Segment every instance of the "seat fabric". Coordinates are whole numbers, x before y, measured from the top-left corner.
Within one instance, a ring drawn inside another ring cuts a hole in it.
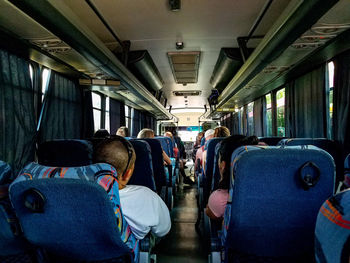
[[[257,258],[273,258],[278,261],[285,262],[293,261],[298,262],[305,262],[313,256],[313,245],[315,224],[318,211],[324,200],[334,193],[334,163],[331,156],[326,152],[313,146],[301,146],[280,148],[276,147],[245,146],[237,149],[233,152],[231,162],[231,178],[228,203],[225,212],[222,240],[226,253],[226,262],[232,262],[237,255],[242,254],[251,255]],[[300,178],[305,175],[304,171],[313,179],[320,177],[313,187],[306,189]]]

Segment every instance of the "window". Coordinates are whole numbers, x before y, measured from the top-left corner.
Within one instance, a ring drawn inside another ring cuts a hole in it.
[[[254,118],[253,114],[254,116],[253,110],[254,106],[254,102],[252,102],[248,104],[247,113],[248,117],[247,119],[248,125],[247,127],[248,135],[254,135]]]
[[[285,90],[284,88],[278,91],[277,91],[276,95],[277,103],[276,102],[277,108],[277,136],[285,137]]]
[[[332,139],[333,137],[333,100],[334,80],[334,64],[333,62],[329,62],[327,65],[328,82],[327,85],[326,90],[328,102],[328,109],[327,128],[327,133],[328,138]]]
[[[30,63],[29,65],[29,71],[31,82],[32,88],[33,86],[33,73],[34,75],[33,68],[33,67]]]
[[[266,100],[266,129],[267,133],[266,136],[271,136],[273,135],[272,124],[272,106],[271,93],[265,96]]]
[[[110,115],[109,113],[110,107],[109,105],[110,101],[109,97],[106,97],[105,102],[105,129],[109,131],[110,133]]]
[[[41,87],[42,95],[42,102],[44,99],[44,97],[48,87],[50,76],[51,71],[49,69],[45,68],[44,68],[42,72],[42,89]]]
[[[93,108],[94,124],[94,128],[95,132],[100,129],[101,129],[102,125],[101,124],[102,106],[102,100],[101,95],[98,94],[94,92],[92,92],[92,100]]]
[[[125,105],[125,119],[126,127],[130,129],[129,130],[131,129],[131,108],[129,106]]]
[[[243,117],[244,107],[241,107],[239,110],[239,115],[240,121],[239,119],[240,123],[240,134],[244,134],[244,125],[243,123],[244,119]]]

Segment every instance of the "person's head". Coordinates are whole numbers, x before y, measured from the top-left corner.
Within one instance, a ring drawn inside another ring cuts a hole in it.
[[[137,138],[154,138],[155,134],[154,136],[154,131],[151,129],[146,128],[144,129],[143,129],[138,133]]]
[[[204,133],[205,132],[199,132],[196,138],[196,144],[199,145],[201,141],[202,137],[203,139]]]
[[[117,130],[116,135],[118,135],[124,137],[129,137],[129,130],[126,126],[122,126]]]
[[[224,126],[219,126],[215,128],[214,133],[214,137],[226,137],[230,136],[230,132],[228,128]]]
[[[222,140],[220,144],[219,153],[219,160],[218,164],[221,177],[219,184],[219,188],[222,189],[229,189],[230,181],[230,170],[231,156],[234,150],[241,146],[250,145],[257,145],[258,143],[258,139],[256,136],[252,136],[248,137],[243,135],[232,135]]]
[[[95,138],[105,138],[109,136],[110,135],[108,131],[105,129],[100,129],[98,130],[97,130],[93,136]]]
[[[214,132],[216,132],[212,129],[210,129],[206,131],[204,135],[205,139],[205,141],[209,141],[208,140],[213,138],[214,136]]]
[[[173,134],[169,131],[165,132],[164,135],[165,137],[169,137],[169,138],[173,139]]]
[[[130,142],[124,138],[116,135],[112,137],[104,139],[97,147],[94,152],[94,163],[107,163],[111,165],[116,168],[118,176],[119,189],[123,189],[130,179],[132,175],[134,168],[136,157],[134,149]]]

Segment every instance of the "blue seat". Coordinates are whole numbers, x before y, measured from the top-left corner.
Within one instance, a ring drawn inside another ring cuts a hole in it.
[[[120,259],[120,262],[130,262],[133,251],[137,259],[139,255],[138,242],[131,232],[130,228],[122,215],[120,203],[116,169],[109,164],[95,164],[87,166],[66,168],[60,167],[46,167],[32,162],[22,170],[17,178],[11,185],[9,190],[11,201],[21,224],[24,235],[30,243],[45,250],[50,255],[56,259],[63,257],[70,260],[94,261],[112,259]],[[128,247],[135,247],[134,251]],[[123,240],[130,245],[124,244]]]
[[[277,146],[280,141],[287,138],[288,137],[276,137],[272,136],[274,137],[259,137],[259,141],[262,142],[263,142],[270,146]]]
[[[309,145],[313,145],[318,147],[324,150],[330,154],[333,158],[336,165],[336,190],[338,187],[339,183],[343,181],[344,180],[343,175],[344,175],[343,168],[343,158],[341,154],[341,149],[339,145],[334,141],[323,138],[295,138],[291,139],[284,139],[280,141],[278,145],[285,146]]]
[[[346,158],[344,162],[344,185],[348,188],[350,188],[350,153]]]
[[[21,229],[16,216],[7,198],[2,198],[4,199],[0,199],[0,262],[15,262],[18,255],[21,258],[27,257],[32,250],[30,245],[24,238],[22,234]],[[12,173],[10,166],[6,163],[0,160],[0,181],[3,183],[8,183],[11,177]]]
[[[206,142],[204,135],[201,139],[200,146],[201,147],[205,145],[205,140]]]
[[[134,148],[136,154],[136,158],[135,167],[133,174],[128,184],[131,185],[139,185],[147,187],[156,192],[156,187],[154,177],[152,161],[151,148],[149,144],[145,141],[138,139],[130,139],[129,141]]]
[[[167,184],[167,180],[164,167],[164,162],[162,152],[161,142],[160,144],[159,140],[151,138],[144,138],[140,140],[146,141],[149,144],[151,148],[152,162],[155,182],[157,190],[157,193],[160,195],[167,205],[170,210],[172,207],[172,189],[171,184]]]
[[[221,146],[221,142],[220,142],[216,145],[215,150],[214,164],[213,173],[211,188],[211,191],[218,189],[219,182],[221,177],[220,175],[219,166],[219,150]]]
[[[224,245],[226,262],[312,262],[313,254],[313,245],[315,224],[318,211],[324,200],[334,193],[334,163],[332,157],[326,152],[313,146],[293,147],[287,147],[283,148],[275,147],[244,146],[237,149],[233,152],[231,162],[231,184],[229,192],[229,200],[225,212],[222,240]],[[215,258],[217,254],[213,253],[211,257]]]
[[[203,185],[204,201],[204,205],[207,203],[212,186],[211,186],[213,174],[214,172],[214,166],[215,152],[216,146],[225,138],[222,137],[218,138],[213,138],[208,141],[206,145],[206,152],[207,150],[206,159],[204,170],[205,168],[205,173]]]
[[[38,153],[38,163],[47,166],[57,166],[72,167],[83,166],[87,165],[92,164],[93,147],[91,142],[84,140],[79,140],[75,139],[67,140],[59,139],[45,142],[39,145],[37,155]]]
[[[3,185],[11,182],[12,178],[13,180],[12,170],[9,164],[0,160],[0,185]]]
[[[315,251],[316,261],[319,263],[325,263],[329,262],[334,263],[348,263],[350,258],[350,190],[346,190],[327,200],[322,206],[318,214],[315,233]]]

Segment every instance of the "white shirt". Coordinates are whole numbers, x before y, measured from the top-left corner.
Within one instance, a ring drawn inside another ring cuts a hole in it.
[[[160,237],[164,236],[170,231],[171,225],[169,210],[161,198],[154,192],[147,187],[134,185],[125,185],[127,186],[119,191],[122,212],[133,233],[137,239],[142,239],[151,231],[155,236]]]

